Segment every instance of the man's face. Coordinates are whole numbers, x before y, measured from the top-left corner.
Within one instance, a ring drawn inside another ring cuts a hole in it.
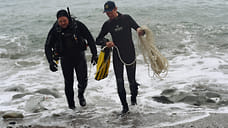
[[[69,20],[66,16],[62,16],[58,18],[58,25],[62,28],[67,28],[69,24]]]
[[[110,18],[108,19],[112,19],[111,20],[118,16],[117,9],[116,8],[111,11],[109,12],[106,12],[106,15]]]

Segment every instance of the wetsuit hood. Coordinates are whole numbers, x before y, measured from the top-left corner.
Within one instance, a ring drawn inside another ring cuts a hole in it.
[[[69,16],[66,10],[62,9],[63,10],[59,10],[56,15],[57,20],[60,16],[61,17],[64,16],[68,18],[69,20]]]

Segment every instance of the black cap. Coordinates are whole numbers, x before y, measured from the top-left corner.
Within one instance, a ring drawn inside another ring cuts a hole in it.
[[[59,10],[56,15],[57,19],[60,17],[64,16],[68,18],[69,18],[68,14],[66,10],[62,9],[63,10]]]
[[[111,11],[116,7],[114,2],[112,1],[107,1],[104,5],[104,12],[110,12]]]

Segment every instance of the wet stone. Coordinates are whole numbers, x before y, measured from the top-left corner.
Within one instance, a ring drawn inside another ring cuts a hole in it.
[[[9,122],[10,125],[15,125],[17,123],[14,121]]]
[[[19,86],[15,87],[12,87],[4,90],[4,91],[8,91],[19,92],[23,92],[24,90],[24,88]]]
[[[212,92],[207,92],[206,91],[205,96],[209,98],[221,97],[219,94]]]
[[[176,89],[167,89],[163,91],[162,91],[161,95],[166,96],[166,95],[170,95],[176,92],[178,90]]]
[[[33,93],[25,93],[23,94],[17,94],[12,97],[14,99],[12,100],[17,99],[24,97],[24,96],[32,94]]]
[[[155,101],[167,104],[171,104],[175,102],[169,100],[167,97],[163,96],[155,96],[153,97],[152,97]]]
[[[16,112],[11,112],[3,114],[3,116],[1,116],[5,119],[10,118],[24,118],[24,115],[22,113]]]

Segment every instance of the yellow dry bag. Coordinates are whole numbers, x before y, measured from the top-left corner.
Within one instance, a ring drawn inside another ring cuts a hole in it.
[[[105,47],[101,50],[101,51],[99,55],[97,65],[97,69],[95,77],[96,80],[100,80],[105,78],[109,75],[108,74],[110,63],[110,56],[111,48]]]

